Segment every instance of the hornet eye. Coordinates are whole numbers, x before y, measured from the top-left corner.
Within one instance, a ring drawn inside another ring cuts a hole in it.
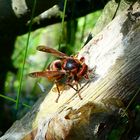
[[[60,62],[56,62],[55,65],[56,68],[61,69],[61,63]]]

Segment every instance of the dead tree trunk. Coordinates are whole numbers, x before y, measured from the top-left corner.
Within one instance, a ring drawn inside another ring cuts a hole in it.
[[[69,89],[64,91],[60,97],[59,102],[55,103],[56,96],[57,96],[53,90],[50,91],[46,97],[39,100],[33,108],[31,112],[24,116],[21,120],[14,123],[14,124],[6,133],[1,139],[2,140],[8,139],[9,140],[33,140],[31,139],[40,140],[84,140],[88,139],[91,140],[96,139],[100,140],[107,139],[106,137],[117,123],[123,118],[127,116],[132,116],[128,112],[128,107],[132,107],[129,104],[132,98],[134,99],[132,104],[137,102],[140,95],[140,53],[140,19],[140,3],[135,3],[135,4],[121,13],[111,22],[98,34],[81,50],[78,57],[84,56],[88,65],[90,69],[96,67],[95,73],[93,78],[88,86],[83,88],[80,95],[84,98],[81,101],[78,96],[73,89]],[[129,139],[127,135],[122,134],[121,138]],[[129,132],[124,129],[124,133],[126,134]],[[129,123],[124,126],[129,128]],[[137,95],[137,98],[133,98],[136,95]]]

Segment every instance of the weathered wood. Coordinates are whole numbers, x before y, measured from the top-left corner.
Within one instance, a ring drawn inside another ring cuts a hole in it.
[[[56,95],[57,93],[51,90],[45,98],[40,99],[36,105],[34,106],[32,111],[19,121],[14,124],[1,139],[2,140],[6,139],[10,140],[15,139],[30,140],[34,139],[37,140],[59,140],[63,139],[70,140],[84,140],[88,139],[92,140],[98,138],[98,140],[103,138],[104,134],[98,135],[100,132],[100,126],[102,122],[110,121],[110,125],[107,125],[106,134],[109,130],[119,115],[120,116],[119,112],[125,108],[124,103],[128,103],[128,101],[138,92],[140,85],[140,41],[140,20],[139,22],[140,14],[140,7],[139,3],[133,4],[133,9],[126,10],[119,15],[111,22],[97,35],[81,50],[78,57],[84,56],[88,65],[90,69],[96,68],[94,78],[91,78],[90,84],[82,89],[81,94],[84,100],[80,100],[78,96],[73,89],[68,89],[64,91],[60,97],[59,102],[55,104]]]

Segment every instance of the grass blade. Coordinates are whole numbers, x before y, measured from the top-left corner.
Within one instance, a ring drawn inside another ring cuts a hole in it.
[[[22,68],[20,74],[20,82],[18,91],[17,95],[16,104],[16,109],[18,109],[19,105],[21,92],[23,79],[25,65],[27,54],[29,42],[31,31],[32,23],[34,15],[36,4],[36,0],[34,0],[33,8],[31,16],[31,19],[29,25],[29,30],[27,38],[27,42],[25,47],[25,51],[23,63]]]

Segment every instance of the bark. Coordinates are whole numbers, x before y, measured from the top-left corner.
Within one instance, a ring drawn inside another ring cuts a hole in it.
[[[118,120],[129,114],[126,108],[130,100],[137,94],[137,98],[134,98],[133,102],[131,105],[139,101],[140,73],[140,39],[140,5],[138,2],[131,6],[125,10],[121,13],[111,22],[84,47],[79,53],[78,57],[84,56],[87,64],[91,70],[96,67],[95,72],[91,74],[91,80],[89,85],[84,87],[81,91],[81,96],[84,98],[81,101],[78,96],[73,89],[66,89],[61,95],[58,103],[55,103],[56,95],[57,94],[53,89],[48,93],[46,97],[42,97],[34,106],[33,109],[20,120],[15,122],[12,126],[1,139],[2,140],[6,139],[10,140],[14,139],[15,140],[33,140],[31,139],[40,140],[58,140],[62,139],[71,140],[77,140],[96,139],[100,140],[107,139],[106,137],[110,132],[114,126],[118,123]],[[123,137],[124,138],[129,139],[128,135]],[[126,135],[128,132],[126,130]]]

